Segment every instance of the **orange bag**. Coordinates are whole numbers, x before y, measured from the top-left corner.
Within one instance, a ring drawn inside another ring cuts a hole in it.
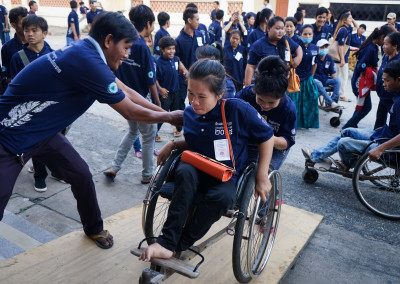
[[[234,168],[229,167],[222,163],[201,154],[186,150],[182,153],[181,160],[182,161],[192,165],[197,169],[204,172],[213,177],[224,182],[230,180],[233,175],[236,171],[235,168],[235,164],[232,147],[226,122],[225,112],[224,107],[226,100],[224,99],[221,104],[222,116],[224,128],[225,135],[228,141],[229,147],[230,155]]]
[[[300,90],[300,79],[298,75],[296,74],[295,69],[296,68],[290,68],[290,76],[288,81],[288,85],[287,92],[290,93],[299,92]],[[290,63],[292,60],[291,52],[289,44],[287,40],[285,40],[286,46],[288,51],[290,55]]]

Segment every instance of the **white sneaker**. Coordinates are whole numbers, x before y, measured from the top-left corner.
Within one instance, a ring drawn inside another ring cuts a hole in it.
[[[314,168],[318,169],[322,171],[327,171],[331,168],[332,162],[329,158],[326,158],[324,159],[320,162],[315,163]]]
[[[335,102],[332,102],[332,103],[329,108],[331,109],[335,109],[340,108],[340,105]]]

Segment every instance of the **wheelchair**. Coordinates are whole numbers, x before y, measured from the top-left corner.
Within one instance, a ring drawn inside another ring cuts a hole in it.
[[[193,269],[194,275],[180,274],[193,278],[199,276],[198,268],[204,259],[200,252],[227,234],[233,236],[232,266],[235,277],[241,283],[246,283],[261,274],[267,264],[275,239],[279,222],[282,199],[281,177],[278,171],[270,171],[269,176],[272,186],[267,203],[261,202],[259,198],[254,199],[255,185],[256,165],[252,162],[242,174],[237,183],[236,200],[233,207],[225,213],[225,217],[232,218],[228,226],[202,243],[189,249],[193,253],[186,251],[179,256],[180,260],[192,259],[197,253],[203,260]],[[142,228],[148,244],[152,244],[160,234],[168,213],[168,208],[174,192],[174,171],[180,159],[181,151],[174,150],[163,165],[158,166],[151,180],[143,203],[142,220]],[[171,269],[181,273],[173,267],[165,267],[152,263],[150,267],[152,274],[151,280],[142,283],[160,283],[158,279],[165,279],[171,275]],[[134,253],[132,249],[132,253],[138,255],[138,252]]]
[[[340,119],[342,115],[343,111],[342,108],[332,109],[327,105],[324,97],[320,94],[319,95],[318,99],[319,103],[319,109],[323,110],[326,112],[332,112],[338,114],[338,116],[336,117],[332,117],[330,120],[330,125],[333,127],[338,127],[340,124]],[[329,96],[332,96],[333,90],[333,88],[329,86],[324,86],[325,91],[327,92]]]
[[[319,176],[318,171],[335,173],[352,179],[352,183],[353,189],[358,199],[368,210],[381,217],[393,220],[400,220],[400,148],[397,148],[385,151],[378,160],[373,161],[369,161],[367,148],[368,149],[369,145],[377,141],[373,141],[365,148],[362,154],[354,153],[355,167],[351,170],[344,170],[334,166],[327,169],[316,168],[314,163],[306,159],[305,168],[303,175],[303,180],[307,183],[312,184],[316,182]]]

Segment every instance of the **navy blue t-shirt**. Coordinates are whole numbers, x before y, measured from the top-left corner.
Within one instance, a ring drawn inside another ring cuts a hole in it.
[[[278,48],[277,46],[270,43],[267,35],[262,38],[256,41],[251,47],[249,53],[248,60],[248,64],[255,65],[257,65],[259,61],[260,62],[262,58],[267,57],[265,56],[275,55],[279,56]],[[291,54],[292,53],[300,46],[291,39],[286,36],[285,37],[289,44]],[[285,61],[289,61],[290,60],[290,56],[285,56]],[[287,53],[286,46],[285,48],[285,49]]]
[[[208,31],[208,32],[210,43],[218,42],[222,44],[222,30],[221,23],[215,20],[210,24]]]
[[[344,26],[340,28],[338,32],[335,40],[338,41],[338,45],[341,46],[345,45],[350,45],[351,39],[351,34],[349,31],[349,27],[345,25],[342,25]],[[350,48],[345,55],[344,58],[345,59],[345,63],[348,63],[348,59]],[[339,63],[341,62],[336,62]]]
[[[226,33],[225,34],[225,39],[224,46],[229,45],[230,43],[230,33],[233,31],[241,31],[239,25],[232,24],[228,32]],[[225,22],[224,22],[223,26],[225,27],[227,26],[229,22],[227,21]]]
[[[318,31],[315,22],[313,25],[312,23],[313,30],[314,30],[312,43],[315,44],[321,39],[325,39],[327,40],[329,39],[330,29],[329,27],[325,25],[323,26],[322,27],[320,31]]]
[[[104,10],[100,9],[96,9],[96,10],[94,13],[91,9],[86,15],[87,21],[88,24],[92,24],[93,20],[97,14],[101,13]]]
[[[306,47],[303,43],[299,43],[303,51],[303,56],[300,64],[297,66],[296,71],[300,79],[300,81],[303,81],[307,79],[311,76],[312,76],[312,67],[315,63],[315,58],[318,54],[318,47],[315,45],[311,43]]]
[[[352,33],[354,34],[351,34],[350,46],[359,48],[360,46],[366,38],[364,35],[361,35],[359,38],[357,33]]]
[[[302,30],[302,28],[304,24],[299,24],[298,22],[297,27],[295,33],[295,34],[300,35]]]
[[[2,65],[3,78],[4,77],[11,78],[10,71],[10,63],[13,55],[17,52],[23,48],[23,43],[17,38],[17,34],[15,34],[13,39],[10,40],[5,43],[1,49]]]
[[[382,73],[383,75],[383,70],[389,62],[391,62],[395,60],[400,60],[400,54],[398,54],[389,60],[389,58],[386,54],[382,59],[382,62],[377,75],[376,86],[376,91],[380,99],[381,100],[386,101],[390,101],[390,103],[393,99],[393,97],[398,93],[392,92],[388,92],[384,89],[383,84]]]
[[[245,23],[244,26],[246,29],[246,34],[243,35],[243,38],[242,45],[247,48],[248,44],[248,38],[250,34],[254,31],[254,27],[253,25],[249,26],[248,23]]]
[[[163,37],[166,36],[170,36],[170,35],[167,30],[166,31],[163,27],[159,27],[161,28],[156,32],[154,39],[154,48],[153,48],[155,56],[156,55],[161,55],[161,51],[158,45],[159,40]]]
[[[167,89],[170,92],[175,92],[179,90],[179,79],[178,74],[179,64],[179,60],[175,55],[171,60],[167,59],[166,59],[162,56],[160,56],[157,60],[156,64],[157,66],[157,79],[160,86]]]
[[[79,37],[80,33],[79,26],[79,18],[77,13],[75,12],[77,11],[72,10],[69,15],[68,18],[68,26],[67,37],[74,39],[74,35],[72,31],[71,24],[72,22],[75,26],[75,30],[78,37]]]
[[[247,165],[248,153],[248,144],[260,144],[270,139],[273,134],[273,129],[265,120],[250,104],[238,99],[227,99],[225,106],[225,114],[236,165],[236,175],[231,179],[235,182]],[[199,115],[194,112],[192,106],[188,106],[185,110],[183,119],[185,140],[189,150],[202,154],[211,158],[216,159],[214,144],[216,140],[226,139],[222,120],[221,107],[220,103],[219,103],[209,112],[203,115]],[[219,161],[231,167],[232,167],[231,159]]]
[[[8,15],[6,7],[2,5],[0,5],[0,23],[5,23],[5,15]]]
[[[326,22],[325,25],[327,28],[328,34],[328,38],[331,38],[333,36],[334,32],[334,24],[329,22]]]
[[[315,64],[317,64],[317,67],[315,73],[314,78],[319,80],[319,81],[325,85],[326,81],[334,74],[336,73],[334,62],[334,61],[330,55],[326,55],[323,61],[322,57],[318,55],[315,59]]]
[[[28,48],[28,43],[23,45],[23,49],[29,61],[31,62],[46,54],[47,54],[53,51],[50,46],[49,46],[45,44],[41,51],[37,53]],[[14,78],[25,66],[18,52],[16,52],[13,56],[11,60],[10,67],[10,72],[11,78]]]
[[[274,136],[279,137],[283,137],[287,142],[287,150],[295,144],[296,126],[297,124],[296,119],[296,108],[294,104],[290,98],[286,94],[282,99],[277,107],[268,111],[263,111],[261,107],[256,103],[256,95],[254,92],[254,85],[250,85],[243,89],[235,95],[235,98],[239,98],[247,102],[257,110],[259,114],[261,114],[271,127],[273,127]]]
[[[88,10],[89,10],[85,5],[84,7],[80,7],[80,14],[85,15],[86,15]]]
[[[261,38],[265,38],[263,37],[267,36],[267,32],[262,31],[258,26],[257,28],[252,31],[249,35],[247,39],[247,50],[249,50],[252,45],[253,44],[258,40]]]
[[[244,73],[246,66],[246,56],[246,48],[239,44],[235,51],[230,45],[224,47],[224,63],[226,70],[227,73],[232,76],[239,85],[243,85]]]
[[[210,40],[208,35],[208,31],[207,27],[203,24],[200,23],[198,27],[198,31],[202,34],[203,38],[204,44],[210,44]]]
[[[212,10],[211,15],[211,20],[214,21],[216,20],[216,15],[215,17],[217,10],[213,9],[215,10]]]
[[[394,23],[396,31],[400,31],[400,23],[396,22]],[[384,25],[389,25],[387,23]]]
[[[236,90],[235,85],[233,81],[230,77],[226,77],[225,80],[226,85],[225,92],[223,98],[233,98],[235,96]]]
[[[375,130],[371,137],[371,140],[382,138],[388,138],[390,139],[400,134],[400,97],[398,93],[397,92],[397,96],[393,98],[394,103],[389,111],[390,115],[389,125],[385,124],[384,126],[379,128]]]
[[[99,45],[92,43],[93,39],[87,38],[78,42],[74,45],[63,48],[43,56],[31,63],[18,74],[9,85],[4,95],[0,96],[0,144],[16,155],[30,151],[40,142],[58,133],[77,119],[97,100],[101,103],[114,104],[121,102],[125,97],[124,93],[117,86],[115,76],[106,63],[105,58]],[[78,81],[77,74],[85,74]]]
[[[136,91],[141,95],[146,98],[149,93],[149,87],[156,84],[156,68],[153,55],[152,56],[144,38],[140,35],[138,40],[133,42],[129,54],[129,58],[124,60],[121,65],[115,73],[118,78],[125,84]]]

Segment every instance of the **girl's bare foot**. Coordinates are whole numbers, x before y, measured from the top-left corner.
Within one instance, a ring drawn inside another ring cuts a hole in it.
[[[159,244],[157,243],[155,243],[146,248],[142,255],[140,256],[139,260],[149,262],[151,258],[159,258],[168,259],[172,257],[173,255],[173,251],[171,251],[165,248]]]

